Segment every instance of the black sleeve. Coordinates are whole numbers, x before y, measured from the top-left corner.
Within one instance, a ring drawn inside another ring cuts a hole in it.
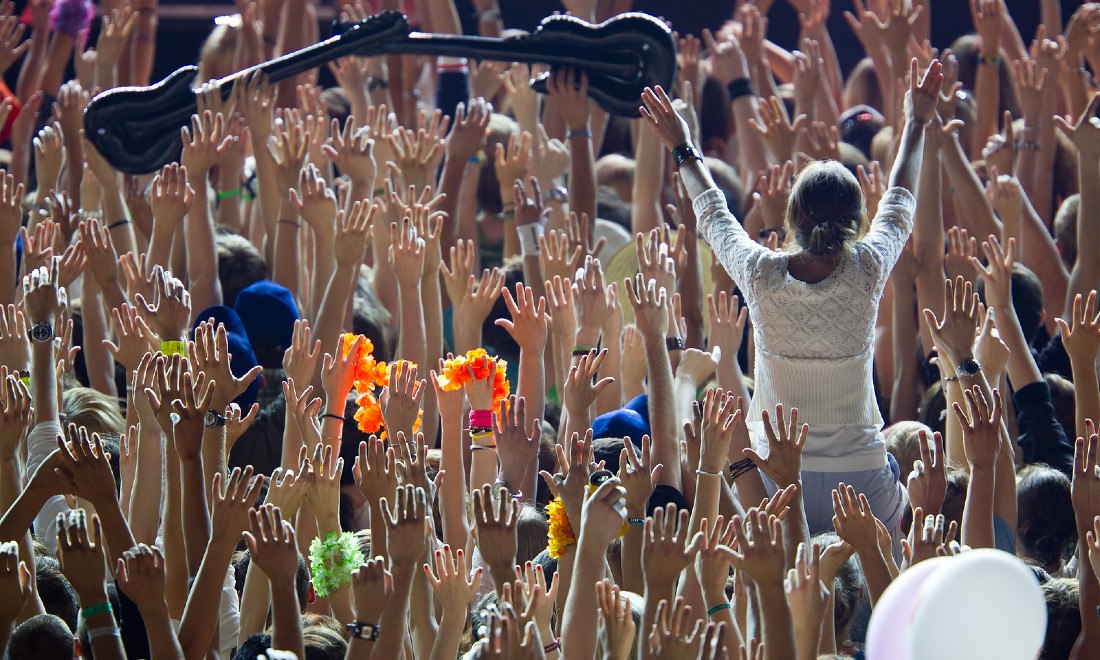
[[[1028,385],[1015,392],[1014,399],[1017,411],[1017,421],[1019,433],[1018,443],[1023,452],[1024,463],[1045,463],[1067,474],[1072,471],[1074,446],[1058,419],[1052,402],[1049,386],[1045,381],[1039,381]]]
[[[458,71],[448,70],[439,72],[436,91],[436,107],[445,115],[454,118],[458,103],[465,103],[469,100],[468,81],[468,74],[464,71]]]

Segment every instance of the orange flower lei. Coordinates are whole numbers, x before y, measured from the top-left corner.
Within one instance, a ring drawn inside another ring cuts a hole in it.
[[[389,381],[388,364],[376,360],[373,355],[373,343],[364,337],[357,357],[353,386],[359,394],[356,400],[358,409],[354,416],[360,430],[368,434],[376,434],[380,439],[385,439],[384,422],[379,401],[375,391],[387,386]],[[345,333],[345,358],[358,336]],[[423,410],[419,410],[412,432],[420,430]],[[404,368],[413,366],[409,361],[398,361],[405,363]]]
[[[564,505],[559,498],[555,497],[545,508],[549,519],[548,532],[548,553],[553,558],[559,558],[567,548],[576,543],[576,537],[571,527]]]
[[[443,391],[454,391],[460,389],[471,380],[470,373],[472,367],[473,376],[472,380],[484,380],[490,377],[490,358],[484,348],[478,348],[469,351],[464,355],[459,355],[444,361],[442,370],[437,379],[438,383]],[[510,385],[507,379],[507,361],[497,358],[495,370],[492,375],[494,379],[493,386],[493,409],[498,408],[500,402],[508,397],[510,393]]]

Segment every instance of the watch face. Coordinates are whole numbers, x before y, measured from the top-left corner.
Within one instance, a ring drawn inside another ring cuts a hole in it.
[[[48,323],[38,323],[32,327],[31,332],[32,339],[35,341],[42,342],[47,341],[53,338],[53,327]]]
[[[208,410],[204,416],[204,422],[206,426],[210,427],[216,425],[216,419],[215,414],[212,410]]]

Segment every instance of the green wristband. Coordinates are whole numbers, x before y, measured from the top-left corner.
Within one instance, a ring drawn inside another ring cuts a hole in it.
[[[238,189],[219,191],[215,194],[218,201],[231,198],[236,197],[241,195],[241,190],[239,187]]]
[[[110,602],[104,602],[92,605],[83,609],[81,613],[82,617],[86,621],[93,616],[103,613],[108,613],[113,615],[113,608]]]
[[[707,610],[707,616],[708,618],[712,616],[718,612],[731,609],[731,604],[727,602],[716,605],[712,607]]]

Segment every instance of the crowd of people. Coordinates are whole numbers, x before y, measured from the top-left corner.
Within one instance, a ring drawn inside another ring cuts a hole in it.
[[[0,644],[9,658],[537,658],[810,660],[816,658],[1100,658],[1100,232],[1088,219],[1100,209],[1100,3],[1086,3],[1064,17],[1059,0],[1042,0],[1038,33],[1022,35],[1003,0],[969,0],[974,31],[950,44],[930,43],[930,20],[964,20],[965,9],[925,0],[855,0],[844,16],[867,56],[843,72],[827,24],[840,1],[785,0],[800,16],[799,50],[789,52],[769,39],[770,0],[738,1],[730,20],[698,35],[676,34],[678,73],[672,86],[648,88],[637,100],[641,119],[611,116],[589,97],[586,71],[441,56],[348,56],[286,81],[235,73],[321,40],[320,8],[310,0],[238,0],[235,13],[217,19],[199,55],[193,114],[177,161],[146,175],[124,175],[84,137],[84,108],[104,89],[149,85],[157,49],[157,0],[29,0],[21,14],[9,0],[0,5],[0,72],[18,73],[14,87],[0,86],[0,138],[10,145],[0,191],[0,401]],[[399,9],[423,32],[462,34],[455,0],[382,0],[339,7],[344,22]],[[594,24],[631,10],[632,0],[563,0],[562,10]],[[473,0],[480,36],[511,37],[496,0]]]

